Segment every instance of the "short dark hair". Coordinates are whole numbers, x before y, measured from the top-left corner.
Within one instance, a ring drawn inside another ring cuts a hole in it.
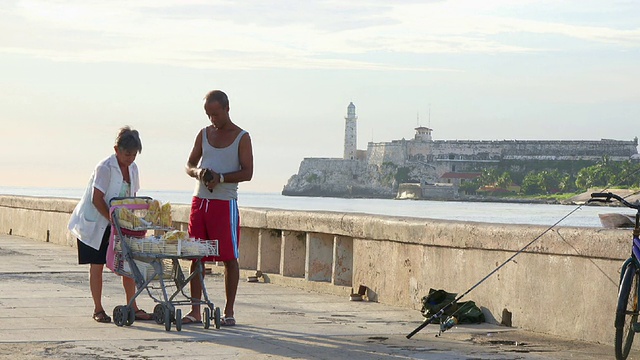
[[[118,134],[116,138],[115,144],[119,149],[129,151],[136,151],[141,154],[142,150],[142,144],[137,130],[133,130],[130,126],[124,126],[120,128]]]
[[[223,91],[219,90],[213,90],[206,94],[204,98],[206,104],[217,102],[224,108],[228,107],[229,105],[229,101],[227,96]]]

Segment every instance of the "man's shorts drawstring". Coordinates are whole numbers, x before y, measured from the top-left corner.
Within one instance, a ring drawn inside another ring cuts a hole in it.
[[[202,208],[203,203],[206,201],[205,212],[206,214],[208,211],[208,207],[210,199],[201,199],[200,206],[199,205],[199,210],[203,209]]]

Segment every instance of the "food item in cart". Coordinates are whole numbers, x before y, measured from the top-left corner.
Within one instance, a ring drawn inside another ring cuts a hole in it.
[[[209,256],[218,256],[217,244],[217,240],[202,240],[188,239],[187,241],[183,241],[181,245],[181,251],[183,255]]]
[[[160,226],[167,227],[171,227],[172,223],[171,210],[171,205],[170,203],[166,203],[161,206],[160,213]]]
[[[125,238],[125,239],[131,250],[131,251],[138,252],[143,250],[142,248],[142,244],[143,240],[142,239],[134,238]]]
[[[147,211],[145,216],[145,220],[150,223],[156,225],[160,225],[160,221],[161,207],[160,202],[157,200],[151,200],[149,203],[149,207]]]
[[[160,244],[156,242],[152,242],[150,245],[150,252],[153,253],[158,254],[163,253],[163,250]]]
[[[119,220],[119,224],[121,228],[129,229],[133,229],[134,228],[132,223],[128,221],[124,220]]]
[[[120,226],[129,229],[134,229],[142,227],[142,222],[140,218],[133,213],[130,209],[126,208],[117,208],[116,211],[118,219]]]
[[[127,198],[123,199],[113,200],[111,203],[112,206],[116,205],[120,205],[141,204],[147,204],[147,199],[141,198]]]
[[[188,232],[184,231],[177,230],[173,230],[168,232],[162,236],[162,239],[164,239],[166,243],[170,244],[171,243],[178,243],[179,240],[185,240],[189,239],[189,237]]]

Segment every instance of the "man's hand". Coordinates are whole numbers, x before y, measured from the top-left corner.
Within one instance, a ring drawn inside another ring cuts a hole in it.
[[[212,170],[208,169],[200,169],[202,170],[199,175],[205,186],[212,192],[217,183],[214,180],[214,173]]]

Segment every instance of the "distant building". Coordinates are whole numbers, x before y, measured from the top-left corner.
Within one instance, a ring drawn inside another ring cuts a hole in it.
[[[415,136],[415,140],[422,141],[432,141],[432,131],[434,130],[427,127],[423,127],[421,126],[416,128],[415,127],[416,132]]]
[[[465,181],[470,180],[487,168],[491,168],[518,173],[533,171],[557,169],[571,173],[596,163],[606,156],[611,161],[640,160],[637,149],[638,141],[637,137],[630,141],[605,139],[597,140],[433,140],[431,128],[420,126],[416,128],[414,138],[409,140],[404,139],[387,142],[369,142],[366,150],[357,150],[357,133],[355,105],[351,102],[348,106],[344,132],[344,158],[304,158],[297,174],[290,178],[283,190],[283,195],[394,198],[400,183],[413,183],[425,187],[431,184],[451,184],[455,195],[458,187]]]
[[[452,184],[455,186],[459,186],[466,181],[470,181],[480,177],[482,173],[478,172],[469,173],[459,172],[446,172],[439,177],[439,182]]]

